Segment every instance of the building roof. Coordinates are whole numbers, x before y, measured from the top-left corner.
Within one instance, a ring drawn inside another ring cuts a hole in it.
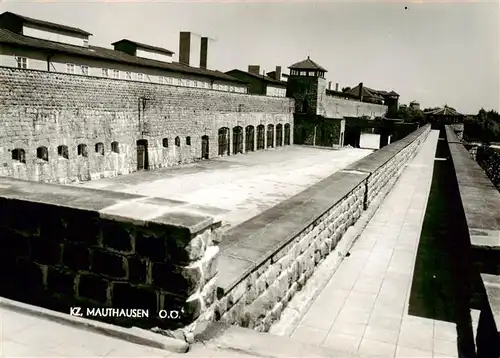
[[[454,109],[446,105],[442,108],[439,108],[425,112],[425,114],[430,115],[443,115],[454,116],[462,116],[462,114],[461,114]]]
[[[359,97],[356,95],[354,95],[347,92],[337,91],[329,89],[326,89],[326,94],[330,96],[340,97],[347,98],[357,99]]]
[[[123,39],[110,44],[114,46],[118,44],[125,43],[131,44],[141,48],[163,53],[168,55],[172,55],[175,53],[167,49],[150,45],[141,43],[127,39]]]
[[[308,56],[305,60],[298,62],[288,67],[289,69],[304,70],[317,70],[321,71],[328,72],[328,71],[313,61]]]
[[[0,15],[0,19],[3,17],[8,17],[8,16],[17,18],[25,23],[36,25],[58,30],[63,30],[67,32],[84,35],[91,36],[92,34],[88,32],[78,28],[68,26],[50,22],[41,20],[35,19],[21,15],[10,12],[5,12]]]
[[[215,71],[192,67],[175,62],[169,63],[132,56],[120,51],[95,46],[83,47],[46,40],[39,39],[17,34],[5,29],[0,29],[0,44],[7,44],[18,47],[27,47],[45,51],[49,53],[61,53],[97,59],[117,63],[124,63],[137,66],[162,69],[174,72],[203,76],[226,81],[244,84],[244,82],[223,73],[219,71]]]
[[[234,69],[229,71],[225,72],[226,74],[232,76],[230,75],[234,73],[241,74],[255,78],[274,85],[286,86],[287,82],[279,80],[275,80],[275,79],[268,76],[260,75],[237,69]]]
[[[384,97],[389,96],[398,96],[400,95],[393,91],[388,92],[381,90],[376,90],[363,86],[363,90],[362,91],[363,97],[369,97],[377,99],[384,99]],[[350,89],[347,93],[359,97],[359,84],[355,87]]]

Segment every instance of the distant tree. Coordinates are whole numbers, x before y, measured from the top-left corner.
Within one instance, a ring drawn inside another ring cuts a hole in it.
[[[401,119],[406,123],[423,123],[425,119],[425,115],[423,111],[422,110],[409,107],[405,106],[406,107],[400,107],[397,112],[396,117],[397,119]]]
[[[351,91],[351,87],[343,87],[341,91],[344,92],[344,93],[349,91],[350,89]]]

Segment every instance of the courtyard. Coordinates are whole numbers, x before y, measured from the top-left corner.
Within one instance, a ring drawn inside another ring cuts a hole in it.
[[[373,150],[345,148],[337,150],[297,146],[291,146],[272,150],[227,156],[180,166],[158,169],[150,171],[141,171],[122,176],[85,182],[76,185],[90,188],[114,191],[183,201],[198,205],[209,206],[219,209],[219,218],[226,227],[235,226],[251,218],[300,192],[354,162],[370,154]]]

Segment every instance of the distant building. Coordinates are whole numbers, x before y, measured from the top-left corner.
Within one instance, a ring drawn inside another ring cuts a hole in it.
[[[287,83],[284,81],[278,80],[272,77],[260,73],[260,65],[248,65],[248,71],[244,71],[236,69],[226,72],[227,75],[238,79],[248,84],[248,93],[253,94],[264,95],[278,97],[285,97],[286,93],[286,87]],[[277,70],[272,73],[275,76],[281,77],[281,67],[277,67]]]
[[[91,33],[77,28],[27,17],[9,12],[5,12],[0,15],[0,66],[12,67],[73,74],[85,76],[105,77],[117,79],[181,86],[194,87],[243,93],[247,92],[246,84],[219,71],[207,69],[208,47],[208,38],[202,36],[197,43],[190,32],[180,32],[179,62],[172,62],[173,52],[167,49],[137,42],[129,39],[123,39],[113,43],[113,49],[89,45]]]
[[[383,104],[388,106],[389,115],[397,113],[398,107],[399,98],[399,94],[393,91],[376,90],[364,86],[363,83],[361,83],[355,87],[350,89],[346,93],[350,95],[356,96],[363,102],[373,103],[378,104]]]
[[[284,81],[286,82],[288,80],[289,76],[288,74],[282,72],[282,70],[281,66],[276,66],[276,69],[277,70],[266,73],[267,76],[280,81]]]
[[[410,101],[410,107],[411,109],[420,110],[420,103],[416,101],[412,101],[411,103]]]

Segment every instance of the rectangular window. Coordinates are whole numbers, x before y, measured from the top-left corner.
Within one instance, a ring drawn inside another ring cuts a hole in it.
[[[119,70],[113,70],[113,73],[112,71],[113,78],[118,79],[119,79]]]
[[[66,72],[69,74],[74,74],[75,72],[75,65],[73,64],[68,63],[67,65],[66,63]]]
[[[81,71],[82,75],[89,75],[89,67],[85,65],[82,65],[81,67]]]
[[[89,42],[88,39],[84,39],[83,41],[83,45],[84,47],[88,47],[89,46]]]
[[[142,73],[138,73],[137,75],[137,79],[138,81],[142,81],[143,79],[143,74]]]
[[[126,79],[131,80],[132,78],[132,73],[130,72],[126,72]]]
[[[102,71],[102,76],[105,77],[109,77],[109,73],[108,69],[103,68]]]
[[[193,87],[198,87],[198,82],[199,81],[195,80],[193,82]]]
[[[27,69],[27,58],[25,57],[20,57],[16,56],[17,68],[22,69]]]
[[[164,84],[164,77],[163,76],[159,76],[159,82],[160,84]]]

